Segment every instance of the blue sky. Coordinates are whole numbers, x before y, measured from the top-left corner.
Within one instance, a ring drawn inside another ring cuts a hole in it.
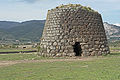
[[[5,21],[3,20],[12,21],[18,21],[22,22],[20,21],[33,20],[41,20],[46,19],[46,17],[48,9],[51,9],[61,4],[70,4],[68,3],[76,4],[80,4],[84,6],[89,6],[96,10],[100,13],[102,14],[103,19],[105,22],[114,23],[120,23],[120,0],[0,0],[0,21]]]

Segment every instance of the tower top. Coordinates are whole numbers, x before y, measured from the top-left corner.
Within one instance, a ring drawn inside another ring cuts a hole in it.
[[[62,5],[64,4],[61,5],[56,7],[56,8],[50,10],[61,9],[74,9],[75,10],[80,8],[91,12],[98,12],[92,9],[92,8],[87,6],[83,6],[79,4],[72,4]]]

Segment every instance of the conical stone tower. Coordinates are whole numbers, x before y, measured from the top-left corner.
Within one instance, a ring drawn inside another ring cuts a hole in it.
[[[54,9],[48,11],[47,17],[40,44],[41,50],[39,54],[43,56],[80,56],[98,56],[103,54],[107,54],[109,53],[109,49],[105,32],[102,20],[101,15],[97,12],[88,7],[84,7],[78,4],[70,4],[68,5],[63,5],[59,6]]]

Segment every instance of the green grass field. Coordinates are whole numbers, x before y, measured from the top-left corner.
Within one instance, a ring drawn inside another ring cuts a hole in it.
[[[120,58],[108,58],[110,59],[105,59],[90,61],[85,61],[67,62],[63,62],[45,63],[33,63],[17,64],[12,66],[4,67],[0,68],[0,80],[120,80]]]
[[[19,53],[17,54],[0,54],[0,61],[8,61],[21,60],[31,60],[35,59],[33,60],[38,59],[42,59],[42,57],[38,56],[37,55],[37,54],[32,53],[34,54],[27,54],[29,53],[25,54],[27,53],[21,54],[23,53]]]
[[[120,50],[120,47],[110,47],[110,50]]]
[[[33,48],[31,49],[19,49],[15,48],[3,49],[5,48],[1,49],[0,48],[0,52],[8,52],[21,51],[27,51],[36,50],[38,50]]]
[[[27,53],[18,53],[16,54],[0,54],[0,61],[9,61],[22,60],[35,60],[48,59],[54,59],[52,58],[42,57],[37,55],[37,53],[33,53],[27,54],[29,53],[25,54]],[[120,52],[116,52],[114,53],[109,54],[111,55],[104,56],[102,57],[107,57],[107,58],[111,57],[115,57],[120,56]],[[63,58],[53,58],[56,59],[65,59]],[[94,57],[93,56],[93,58],[94,58]]]
[[[106,56],[94,57],[93,58],[89,60],[89,58],[88,56],[88,60],[84,60],[68,61],[59,61],[59,59],[60,58],[56,58],[58,61],[52,62],[30,62],[14,64],[13,65],[1,66],[2,63],[5,63],[2,61],[11,61],[13,62],[17,60],[17,61],[22,60],[51,60],[51,58],[46,58],[38,56],[34,53],[28,54],[1,54],[0,56],[0,80],[120,80],[120,52],[112,52],[112,53]],[[62,59],[64,59],[63,57]],[[87,59],[86,57],[85,59]]]

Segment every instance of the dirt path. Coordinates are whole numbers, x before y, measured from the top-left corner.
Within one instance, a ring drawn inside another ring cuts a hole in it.
[[[0,67],[10,66],[15,64],[24,63],[28,63],[41,62],[55,62],[68,61],[86,61],[93,60],[93,58],[76,58],[74,59],[53,59],[39,60],[23,60],[9,61],[0,61]],[[94,59],[95,59],[95,58],[94,57]]]

